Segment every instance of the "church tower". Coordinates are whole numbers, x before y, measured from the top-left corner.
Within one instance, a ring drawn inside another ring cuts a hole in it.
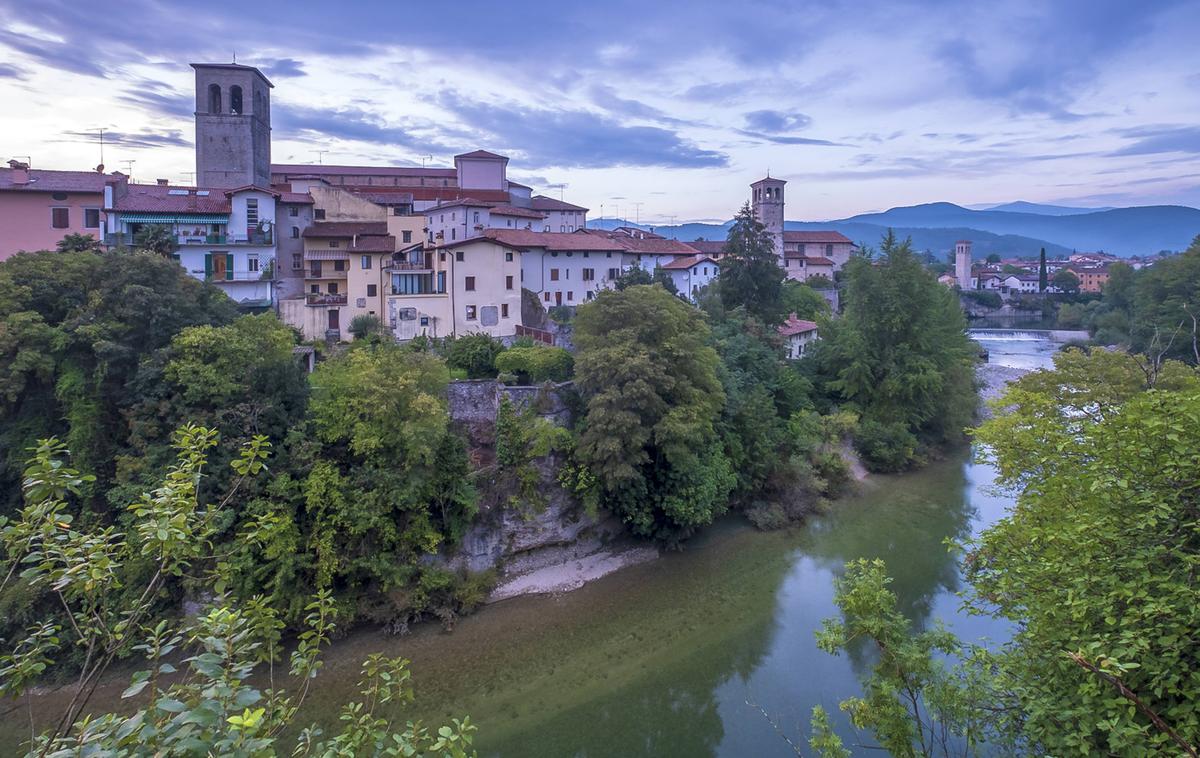
[[[196,146],[196,184],[201,187],[230,188],[252,185],[268,187],[270,183],[270,91],[273,86],[257,68],[238,64],[210,64],[192,63],[196,76],[195,142]]]
[[[752,193],[751,206],[755,218],[763,224],[774,241],[775,251],[781,267],[785,265],[783,240],[784,222],[784,190],[785,180],[768,177],[751,184]]]
[[[956,278],[960,289],[965,290],[971,289],[972,269],[972,242],[968,240],[959,240],[955,246],[955,266]]]

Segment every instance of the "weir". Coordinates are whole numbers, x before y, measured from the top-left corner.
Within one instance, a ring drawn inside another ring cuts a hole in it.
[[[1088,332],[1080,330],[1041,330],[1029,329],[982,328],[966,330],[971,339],[1002,342],[1048,341],[1058,343],[1063,343],[1078,340],[1087,340],[1089,336]]]

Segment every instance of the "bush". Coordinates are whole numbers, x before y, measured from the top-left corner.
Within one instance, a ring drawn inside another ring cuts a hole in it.
[[[891,473],[901,471],[911,466],[917,458],[918,439],[901,422],[884,422],[873,420],[865,420],[859,425],[855,440],[855,447],[861,456],[865,465],[872,471],[883,473]]]
[[[1000,294],[996,292],[987,290],[962,290],[959,295],[965,300],[970,301],[987,308],[1000,308],[1003,304],[1003,300]]]
[[[513,347],[496,357],[495,366],[497,370],[507,375],[515,375],[517,382],[535,384],[547,381],[560,382],[567,381],[572,376],[574,365],[574,357],[563,348],[543,346],[535,347]]]
[[[379,318],[370,314],[360,314],[352,319],[347,330],[357,339],[363,339],[369,337],[383,334],[383,324]]]
[[[560,305],[549,308],[548,315],[551,320],[559,324],[568,324],[573,320],[574,314],[574,309],[572,306]]]
[[[452,371],[458,369],[465,371],[469,379],[494,378],[497,372],[495,360],[505,349],[501,343],[485,333],[467,335],[454,339],[447,339],[444,347],[446,363]]]

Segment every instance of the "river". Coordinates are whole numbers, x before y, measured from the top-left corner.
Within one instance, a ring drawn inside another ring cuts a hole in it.
[[[452,634],[426,624],[405,638],[385,637],[372,630],[357,631],[333,646],[299,722],[335,724],[337,706],[354,696],[360,661],[374,651],[411,658],[417,701],[407,715],[435,723],[468,713],[479,728],[476,744],[482,755],[509,758],[620,756],[794,756],[782,733],[805,748],[811,707],[823,704],[849,746],[870,736],[856,737],[836,703],[860,691],[859,681],[871,660],[863,649],[836,658],[817,649],[813,636],[824,618],[836,615],[832,585],[847,560],[878,556],[887,562],[903,611],[920,627],[939,619],[966,638],[1003,640],[1008,632],[1003,622],[964,615],[960,609],[961,576],[943,541],[967,537],[1001,516],[1010,501],[989,490],[993,471],[962,452],[912,474],[869,478],[858,494],[835,503],[828,512],[793,530],[761,534],[733,516],[663,559],[623,570],[564,595],[521,597],[497,603],[461,620]],[[1043,367],[1056,347],[1035,331],[987,330],[978,335],[994,363],[1019,368]]]

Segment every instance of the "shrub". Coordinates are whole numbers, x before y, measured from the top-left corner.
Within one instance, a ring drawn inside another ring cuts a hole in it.
[[[357,339],[363,339],[369,337],[383,334],[383,324],[379,318],[370,314],[360,314],[352,319],[347,330]]]
[[[507,375],[514,375],[519,382],[536,384],[547,381],[560,382],[567,381],[572,376],[574,365],[574,358],[569,352],[562,348],[542,346],[534,347],[515,347],[507,350],[496,358],[495,363],[496,369]]]
[[[1003,304],[1003,300],[1000,294],[996,292],[987,290],[962,290],[959,295],[965,300],[970,301],[987,308],[1000,308]]]
[[[501,343],[485,333],[467,335],[454,339],[447,339],[445,345],[445,359],[451,370],[458,369],[465,371],[469,379],[495,378],[496,372],[495,360],[505,349]]]
[[[874,420],[864,420],[859,425],[855,440],[855,446],[867,468],[875,472],[888,473],[901,471],[907,468],[916,460],[918,443],[916,436],[910,432],[904,424],[899,422],[885,422]]]

